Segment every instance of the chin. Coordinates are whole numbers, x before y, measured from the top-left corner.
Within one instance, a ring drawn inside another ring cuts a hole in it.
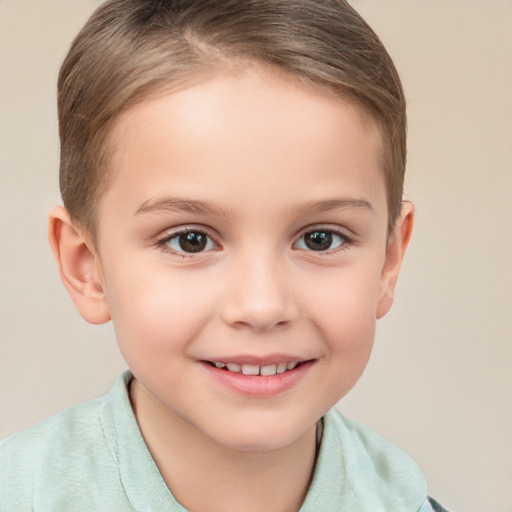
[[[231,439],[230,441],[222,442],[222,445],[230,450],[238,452],[266,452],[278,450],[286,447],[292,444],[296,440],[282,439],[275,439],[269,434],[266,439],[256,438],[244,439],[240,438],[235,440]]]
[[[217,435],[211,435],[217,442],[225,447],[235,451],[250,452],[259,452],[277,450],[284,448],[293,444],[308,434],[313,427],[314,429],[316,423],[304,425],[292,425],[282,421],[272,422],[271,420],[265,421],[246,420],[242,426],[240,423],[231,423],[228,429]]]

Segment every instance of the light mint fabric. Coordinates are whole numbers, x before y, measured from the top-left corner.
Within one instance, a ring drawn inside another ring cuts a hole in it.
[[[127,371],[118,380],[109,394],[102,398],[75,406],[5,440],[0,443],[0,511],[5,512],[130,512],[134,511],[171,512],[183,512],[187,511],[174,498],[162,478],[144,442],[129,402],[127,385],[132,377]],[[424,477],[414,462],[400,449],[368,429],[344,418],[339,412],[332,410],[324,417],[324,431],[316,469],[308,494],[299,512],[434,512],[428,503]]]

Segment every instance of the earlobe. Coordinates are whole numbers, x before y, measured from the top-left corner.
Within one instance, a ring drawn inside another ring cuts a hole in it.
[[[402,206],[401,214],[389,239],[386,251],[385,263],[382,271],[379,295],[379,299],[376,316],[378,320],[388,312],[392,305],[394,298],[394,291],[405,252],[411,237],[413,225],[414,213],[414,207],[411,202],[405,201]]]
[[[61,279],[81,316],[89,323],[98,324],[104,323],[110,320],[110,315],[106,299],[101,265],[98,254],[90,240],[86,240],[72,220],[66,209],[62,207],[56,207],[49,213],[48,237],[59,271]]]

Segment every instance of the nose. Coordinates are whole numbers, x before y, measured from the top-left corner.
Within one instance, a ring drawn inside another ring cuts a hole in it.
[[[248,329],[259,333],[287,326],[297,319],[298,314],[297,305],[292,290],[292,285],[289,273],[276,258],[252,255],[252,257],[242,258],[230,269],[227,285],[225,289],[225,299],[222,306],[222,315],[224,320],[228,325],[240,329]]]

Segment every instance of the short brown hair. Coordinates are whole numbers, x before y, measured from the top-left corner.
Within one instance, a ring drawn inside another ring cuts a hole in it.
[[[181,85],[206,73],[212,73],[234,62],[248,62],[276,68],[303,81],[324,86],[345,98],[351,98],[368,113],[379,129],[381,137],[381,157],[387,192],[389,230],[393,227],[401,209],[406,155],[406,124],[405,99],[398,74],[390,57],[376,34],[345,0],[109,0],[97,9],[75,39],[61,69],[58,82],[58,103],[61,147],[60,184],[63,201],[73,219],[86,228],[94,238],[97,228],[97,205],[107,187],[112,172],[107,143],[114,123],[122,111],[153,94]]]

